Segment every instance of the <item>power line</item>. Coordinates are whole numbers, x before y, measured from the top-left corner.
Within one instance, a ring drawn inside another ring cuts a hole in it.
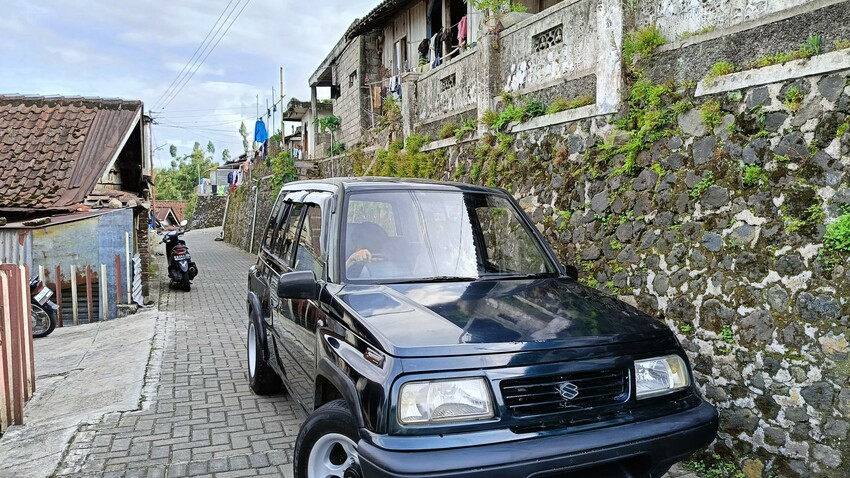
[[[161,110],[164,111],[170,104],[182,91],[198,70],[229,31],[235,22],[241,15],[251,0],[246,0],[242,7],[236,15],[231,21],[221,36],[219,37],[206,54],[185,79],[180,87],[174,92],[169,100],[162,106]],[[238,4],[234,8],[234,12],[238,5]]]
[[[181,70],[169,86],[157,100],[155,105],[160,103],[176,85],[178,81],[184,73],[195,60],[196,56],[201,49],[207,42],[216,27],[234,0],[230,0],[229,2],[222,11],[216,21],[210,29],[204,39]],[[217,34],[221,27],[220,26],[216,34]],[[222,22],[223,27],[224,22]]]

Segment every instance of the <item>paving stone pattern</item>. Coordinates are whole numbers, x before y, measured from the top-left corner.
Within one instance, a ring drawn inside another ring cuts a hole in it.
[[[106,416],[100,423],[85,427],[78,432],[55,476],[154,477],[210,476],[219,477],[268,476],[291,476],[291,456],[299,425],[305,418],[297,405],[286,396],[258,397],[252,394],[248,386],[245,355],[247,270],[255,261],[255,257],[221,242],[214,242],[218,229],[191,231],[184,236],[201,271],[189,293],[162,285],[159,303],[161,312],[147,375],[146,392],[139,410]],[[164,257],[160,256],[159,276],[164,276]]]
[[[137,410],[107,415],[98,423],[84,427],[76,434],[54,477],[91,477],[92,476],[148,478],[198,476],[229,478],[253,476],[292,476],[292,451],[300,424],[305,417],[298,406],[287,396],[259,397],[252,394],[248,386],[245,361],[247,269],[256,261],[253,256],[222,242],[214,242],[219,228],[188,232],[185,237],[200,270],[190,293],[170,289],[162,283],[159,300],[160,314],[146,377],[144,395]],[[668,477],[697,478],[680,471],[671,473]],[[160,277],[164,276],[163,256],[158,256]]]

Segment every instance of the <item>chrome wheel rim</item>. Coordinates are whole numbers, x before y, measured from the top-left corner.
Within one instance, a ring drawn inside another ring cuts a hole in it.
[[[346,470],[354,466],[359,466],[359,458],[356,444],[349,438],[341,434],[332,433],[323,436],[315,443],[310,452],[307,469],[308,469],[307,478],[343,478]]]
[[[253,323],[250,323],[248,330],[248,359],[249,373],[252,378],[255,375],[257,363],[256,350],[256,333],[255,328]]]
[[[33,334],[36,335],[43,333],[49,328],[50,318],[48,314],[39,306],[33,305],[32,310],[32,324]]]

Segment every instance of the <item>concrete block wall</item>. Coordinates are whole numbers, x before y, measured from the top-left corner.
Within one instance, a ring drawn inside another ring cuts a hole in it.
[[[335,140],[345,143],[347,147],[352,146],[360,141],[362,137],[362,104],[363,100],[362,77],[363,72],[361,67],[363,58],[365,41],[364,37],[360,36],[350,42],[339,58],[337,66],[337,81],[340,86],[340,97],[333,102],[333,113],[342,119],[342,127],[340,132],[336,133]]]

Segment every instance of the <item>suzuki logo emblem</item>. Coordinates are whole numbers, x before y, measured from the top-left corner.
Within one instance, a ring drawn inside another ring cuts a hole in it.
[[[570,382],[563,382],[557,387],[557,391],[561,397],[566,401],[570,401],[574,399],[579,395],[579,391],[578,387],[574,384]]]

